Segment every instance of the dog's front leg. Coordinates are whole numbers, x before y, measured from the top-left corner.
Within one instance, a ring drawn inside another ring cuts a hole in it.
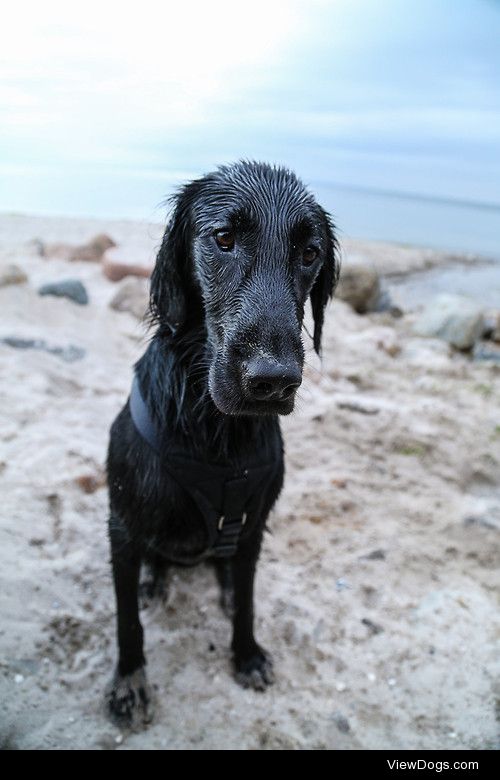
[[[254,636],[254,579],[261,541],[261,534],[256,538],[252,537],[240,544],[233,560],[234,572],[234,604],[232,649],[236,675],[236,680],[245,688],[251,687],[257,690],[263,690],[274,681],[273,666],[270,656],[257,643]]]
[[[112,565],[117,607],[117,626],[119,657],[118,665],[113,679],[107,689],[106,696],[108,711],[113,720],[122,727],[141,728],[152,720],[152,697],[145,673],[145,660],[143,650],[143,631],[139,616],[138,592],[141,557],[139,551],[127,540],[120,522],[113,518],[110,522],[110,537]]]

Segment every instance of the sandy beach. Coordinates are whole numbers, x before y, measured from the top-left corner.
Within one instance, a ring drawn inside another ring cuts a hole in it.
[[[307,368],[295,413],[282,421],[286,444],[287,483],[270,521],[257,578],[257,636],[274,657],[278,680],[266,694],[240,689],[231,676],[229,623],[220,611],[214,573],[209,566],[171,571],[168,598],[143,611],[149,678],[156,687],[158,703],[155,722],[143,733],[121,733],[103,714],[103,692],[115,664],[114,598],[109,565],[104,467],[109,426],[129,394],[133,365],[147,344],[147,331],[137,317],[108,307],[120,285],[105,278],[98,263],[41,258],[32,240],[81,243],[102,232],[143,261],[153,261],[163,227],[144,223],[0,216],[0,265],[18,264],[29,280],[0,288],[0,337],[42,341],[45,348],[19,348],[0,342],[0,745],[18,749],[492,749],[500,747],[500,613],[500,364],[475,361],[437,339],[417,337],[411,328],[419,310],[406,309],[400,318],[383,311],[358,316],[345,302],[335,300],[328,311],[321,364],[307,343]],[[345,241],[344,264],[360,256],[385,276],[474,263],[474,258],[393,245]],[[39,285],[67,278],[81,279],[89,295],[88,305],[38,294]]]

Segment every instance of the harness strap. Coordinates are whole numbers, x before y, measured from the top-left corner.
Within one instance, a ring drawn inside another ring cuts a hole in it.
[[[175,457],[176,464],[163,465],[173,479],[192,495],[205,522],[208,540],[208,549],[197,559],[179,560],[180,563],[194,563],[211,555],[221,558],[230,557],[235,554],[246,519],[245,507],[247,500],[249,471],[245,470],[238,476],[234,477],[234,469],[230,467],[197,462],[183,456]],[[134,375],[129,403],[132,419],[137,430],[142,437],[159,455],[164,455],[163,443],[142,396],[137,375]],[[260,481],[269,472],[270,464],[251,470],[253,477]],[[214,495],[216,504],[214,508]]]
[[[144,401],[140,389],[138,379],[136,373],[134,375],[129,402],[129,406],[133,422],[139,433],[159,455],[161,452],[161,440]]]

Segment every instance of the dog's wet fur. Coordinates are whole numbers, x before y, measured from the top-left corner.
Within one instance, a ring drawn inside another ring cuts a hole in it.
[[[261,691],[274,681],[271,657],[255,640],[253,626],[253,583],[265,522],[283,486],[283,445],[278,415],[291,413],[302,374],[304,355],[302,336],[305,303],[310,298],[314,322],[313,347],[320,352],[324,311],[338,278],[337,244],[331,219],[292,171],[264,164],[243,161],[216,171],[183,187],[175,198],[173,214],[167,226],[151,280],[150,315],[154,331],[147,350],[135,367],[138,381],[151,418],[166,444],[164,452],[155,452],[134,427],[128,401],[112,425],[108,456],[108,477],[110,500],[109,538],[117,605],[119,661],[106,695],[108,712],[123,727],[140,727],[151,721],[153,701],[146,674],[139,606],[141,564],[147,564],[152,575],[141,591],[149,599],[162,589],[163,576],[171,560],[201,554],[206,546],[205,525],[191,494],[170,477],[164,465],[172,451],[200,461],[249,468],[274,460],[278,463],[273,480],[251,498],[247,510],[246,534],[230,559],[213,559],[222,594],[221,603],[233,620],[232,651],[236,681]]]

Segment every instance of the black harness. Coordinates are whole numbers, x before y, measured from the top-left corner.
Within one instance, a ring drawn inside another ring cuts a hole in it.
[[[277,470],[278,464],[277,460],[257,467],[238,469],[233,466],[213,464],[195,460],[176,453],[167,453],[165,444],[150,415],[141,393],[137,377],[135,374],[129,400],[131,416],[137,430],[142,437],[162,458],[162,464],[171,477],[192,496],[204,520],[208,542],[206,550],[195,558],[176,558],[177,563],[194,564],[210,556],[221,558],[231,557],[235,554],[239,540],[245,536],[244,528],[247,518],[247,509],[250,498],[260,491]]]

